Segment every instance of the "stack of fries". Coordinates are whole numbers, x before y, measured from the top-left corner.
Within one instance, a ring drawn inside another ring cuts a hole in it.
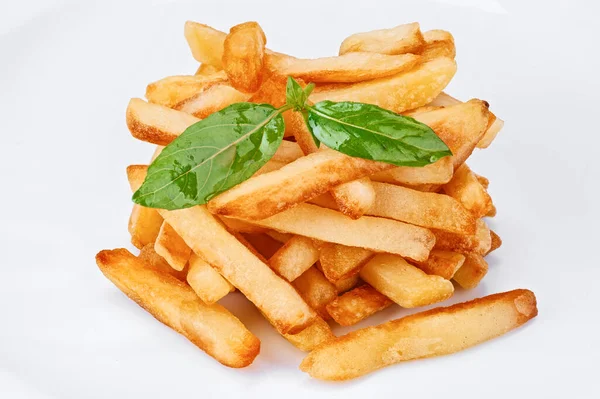
[[[318,59],[300,59],[266,49],[266,37],[257,22],[235,25],[228,34],[194,22],[185,23],[185,36],[195,59],[201,63],[195,75],[168,77],[148,85],[145,100],[133,98],[127,109],[127,124],[133,137],[157,146],[153,159],[189,126],[230,104],[245,101],[283,106],[287,76],[317,84],[309,100],[353,101],[374,104],[425,123],[447,144],[453,154],[425,167],[401,167],[348,156],[329,149],[317,148],[300,114],[287,110],[285,139],[272,159],[248,180],[211,199],[208,204],[179,210],[151,209],[135,204],[128,224],[132,242],[141,251],[137,257],[125,249],[100,251],[96,259],[101,270],[116,286],[159,320],[182,334],[222,364],[232,367],[247,367],[259,353],[260,341],[218,301],[237,289],[257,307],[280,334],[301,350],[310,351],[300,368],[316,378],[337,380],[353,378],[400,361],[456,352],[512,330],[537,315],[535,295],[527,290],[514,290],[446,308],[438,308],[335,338],[329,323],[350,326],[392,305],[414,308],[445,301],[452,296],[456,285],[466,289],[477,287],[489,269],[485,257],[501,245],[501,239],[483,220],[497,211],[487,190],[489,181],[471,170],[465,163],[475,148],[487,148],[504,124],[490,110],[487,102],[476,99],[462,102],[442,92],[456,72],[454,37],[443,30],[421,31],[418,23],[352,35],[342,42],[338,56]],[[146,175],[147,165],[132,165],[126,169],[132,191],[138,190]]]

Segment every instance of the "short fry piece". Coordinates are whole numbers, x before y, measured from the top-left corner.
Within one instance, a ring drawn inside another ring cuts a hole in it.
[[[140,251],[138,258],[143,262],[150,267],[154,268],[167,273],[173,276],[182,281],[186,280],[188,270],[186,269],[178,271],[171,267],[164,258],[157,254],[154,249],[154,245],[155,244],[151,243],[144,246]]]
[[[409,360],[451,354],[500,336],[520,326],[538,314],[535,295],[529,290],[518,289],[513,291],[488,296],[448,307],[441,307],[395,320],[376,326],[354,331],[314,350],[301,362],[300,369],[319,379],[328,380],[346,380],[358,377],[386,366]]]
[[[310,97],[310,101],[317,102],[325,100],[338,101],[353,101],[377,105],[395,112],[401,112],[422,106],[432,101],[448,84],[456,72],[456,64],[454,60],[446,57],[440,57],[418,65],[411,70],[391,76],[358,83],[324,85],[317,87]]]
[[[158,235],[163,222],[162,218],[155,209],[147,208],[137,204],[134,204],[129,220],[128,226],[128,230],[131,236],[131,243],[136,247],[140,249],[146,245],[154,243]]]
[[[331,194],[337,205],[337,209],[345,215],[353,219],[357,219],[364,215],[372,206],[375,200],[375,191],[370,179],[366,177],[360,179],[345,183],[335,187],[331,190]]]
[[[443,57],[455,58],[456,54],[455,42],[453,37],[449,32],[442,30],[432,30],[424,33],[423,36],[425,43],[420,53],[419,53],[423,59],[430,59],[445,56]]]
[[[266,39],[264,33],[259,24],[255,22],[247,22],[235,26],[230,29],[230,33],[225,38],[222,58],[223,68],[226,72],[234,88],[247,93],[251,93],[257,90],[262,82],[262,78]]]
[[[195,73],[196,76],[209,76],[221,71],[222,70],[218,68],[208,64],[201,64],[198,68]]]
[[[164,258],[174,269],[179,271],[183,270],[191,255],[192,251],[171,226],[167,222],[163,222],[154,246],[156,253]]]
[[[232,104],[247,101],[250,96],[247,94],[237,90],[227,82],[216,82],[207,85],[204,89],[174,105],[173,108],[192,115],[198,118],[203,119],[213,113],[221,110]]]
[[[307,82],[347,82],[357,82],[389,76],[411,69],[418,61],[420,56],[412,54],[389,55],[365,52],[357,52],[345,54],[337,57],[330,57],[314,59],[300,59],[282,54],[270,52],[265,55],[265,67],[274,73],[286,76],[291,76],[295,78],[300,78]]]
[[[374,181],[399,185],[405,185],[440,184],[446,183],[451,180],[454,171],[452,157],[445,157],[432,164],[421,167],[398,167],[385,171],[380,172],[370,176],[370,180]]]
[[[336,338],[328,324],[322,319],[318,318],[312,325],[299,333],[294,335],[285,334],[282,336],[299,349],[308,353],[318,346],[327,342],[331,341]]]
[[[456,170],[453,179],[443,187],[444,192],[458,201],[477,218],[487,215],[492,209],[493,204],[491,198],[485,189],[481,184],[475,175],[465,163]]]
[[[376,290],[368,284],[364,284],[345,293],[327,305],[326,309],[333,319],[339,324],[343,326],[348,326],[353,325],[379,311],[391,306],[394,302]]]
[[[344,278],[333,282],[337,290],[338,295],[346,292],[357,286],[361,280],[360,279],[360,275],[356,274],[349,277]]]
[[[146,266],[143,262],[124,249],[100,251],[96,256],[96,261],[102,273],[129,297],[150,313],[158,320],[183,335],[205,352],[226,366],[239,368],[249,366],[260,351],[260,342],[239,320],[223,307],[217,304],[205,305],[188,286],[169,274]]]
[[[451,280],[457,271],[465,263],[465,255],[455,252],[436,249],[431,251],[429,258],[425,261],[416,263],[417,267],[419,268],[429,275],[437,275],[447,280]]]
[[[482,255],[471,253],[465,254],[466,259],[462,266],[455,274],[453,278],[462,288],[467,289],[475,288],[485,276],[488,270],[488,264],[485,260]]]
[[[341,55],[352,52],[373,52],[383,54],[394,54],[415,53],[419,51],[425,43],[419,24],[415,22],[398,26],[388,29],[375,30],[367,32],[357,33],[350,36],[343,41],[340,47],[339,54]]]
[[[323,274],[315,267],[311,267],[300,276],[294,280],[293,285],[308,304],[325,320],[329,319],[330,316],[325,307],[329,303],[337,297],[337,290],[335,286],[327,280]]]
[[[189,260],[189,269],[187,275],[187,281],[190,286],[202,301],[207,304],[211,304],[216,302],[235,290],[235,287],[225,279],[209,264],[195,254],[192,254]]]
[[[351,247],[338,244],[326,243],[320,248],[320,263],[324,274],[330,281],[335,282],[352,276],[358,273],[360,269],[375,253],[367,249],[355,247]]]
[[[149,102],[165,106],[171,108],[179,103],[192,97],[218,83],[227,81],[227,74],[220,72],[213,75],[205,76],[171,76],[152,83],[147,86],[145,97],[147,98]]]
[[[209,26],[191,21],[185,22],[184,34],[194,58],[201,63],[210,65],[219,69],[223,69],[222,60],[224,45],[226,34]]]
[[[486,254],[486,255],[492,252],[497,249],[502,245],[502,241],[499,235],[492,230],[490,230],[491,242],[490,249]]]
[[[387,254],[378,254],[359,271],[361,278],[383,294],[401,306],[407,308],[424,306],[443,301],[452,296],[454,288],[451,282],[439,276],[427,274],[398,256]]]
[[[435,249],[438,249],[454,251],[462,253],[474,252],[483,255],[489,252],[491,245],[491,238],[490,229],[482,219],[477,220],[477,229],[475,235],[465,235],[453,233],[441,230],[432,230],[436,238]]]
[[[269,264],[274,271],[288,281],[292,282],[298,278],[319,260],[319,250],[312,239],[300,236],[294,236],[285,243],[269,260]]]

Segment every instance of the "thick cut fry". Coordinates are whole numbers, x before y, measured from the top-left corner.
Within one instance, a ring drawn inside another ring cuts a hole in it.
[[[282,244],[268,235],[264,231],[263,233],[245,234],[243,236],[264,258],[269,259],[282,248]]]
[[[364,215],[372,206],[375,200],[375,191],[370,179],[366,177],[346,183],[345,183],[335,187],[331,190],[331,194],[337,205],[336,209],[338,209],[345,215],[353,219],[357,219]]]
[[[315,267],[311,267],[300,276],[294,280],[293,285],[308,304],[325,320],[329,319],[330,316],[326,309],[326,305],[337,298],[337,290],[335,286],[325,278],[325,276]]]
[[[208,64],[201,64],[198,68],[195,73],[196,76],[209,76],[222,71],[222,70],[218,68]]]
[[[128,230],[131,236],[131,243],[136,247],[140,249],[146,245],[154,243],[158,235],[163,222],[162,218],[155,209],[147,208],[137,204],[134,204],[129,220],[128,226]]]
[[[453,36],[449,32],[442,30],[432,30],[424,33],[423,36],[426,44],[422,48],[420,54],[423,60],[441,57],[455,58],[456,52],[455,44]]]
[[[432,250],[428,259],[423,262],[417,262],[416,265],[427,274],[432,275],[437,275],[448,280],[452,279],[456,272],[465,262],[465,255],[455,252],[436,249]]]
[[[435,248],[436,249],[455,251],[461,253],[465,253],[474,252],[483,255],[489,252],[491,245],[491,238],[490,229],[483,220],[479,219],[477,222],[477,229],[475,235],[463,235],[440,230],[432,230],[436,237]]]
[[[226,72],[232,84],[235,88],[244,92],[251,93],[257,90],[260,86],[262,80],[266,39],[263,31],[258,23],[254,22],[247,22],[232,27],[224,42],[223,54],[222,58],[223,68]]]
[[[286,127],[286,136],[288,133],[292,135],[303,152],[306,155],[313,153],[319,150],[319,149],[311,133],[308,128],[304,117],[301,113],[293,111],[284,112],[284,118],[289,113],[288,117],[285,119]]]
[[[387,252],[396,254],[416,260],[426,260],[435,242],[435,238],[429,230],[419,227],[388,219],[365,216],[357,220],[353,220],[336,211],[309,204],[299,204],[295,207],[263,220],[251,221],[256,225],[280,231],[317,239],[322,241],[369,249],[378,252]]]
[[[488,190],[490,182],[489,179],[483,176],[476,174],[475,175],[475,176],[480,184],[482,185],[485,190]]]
[[[223,69],[222,59],[225,39],[227,35],[224,33],[206,25],[190,21],[185,22],[184,34],[194,58],[201,63],[210,65],[219,69]]]
[[[502,241],[499,235],[493,231],[491,230],[490,229],[491,242],[490,249],[486,254],[486,255],[492,252],[497,249],[502,245]]]
[[[341,55],[352,52],[371,52],[383,54],[393,54],[416,53],[424,46],[425,41],[421,32],[419,24],[415,22],[398,26],[388,29],[375,30],[367,32],[357,33],[350,36],[343,41],[340,47],[339,54]]]
[[[188,271],[186,267],[183,271],[178,271],[171,267],[164,258],[157,254],[154,249],[154,245],[155,244],[151,243],[144,246],[140,251],[138,258],[143,262],[150,267],[155,268],[161,271],[161,272],[165,272],[173,276],[182,281],[185,281]]]
[[[236,288],[225,279],[209,264],[196,255],[192,254],[189,261],[189,268],[186,280],[190,286],[198,296],[204,303],[211,304],[217,302],[229,293],[234,291]]]
[[[456,171],[451,181],[443,187],[444,192],[459,202],[465,208],[473,214],[477,219],[486,215],[492,210],[493,203],[491,198],[485,189],[478,180],[476,176],[465,163],[456,170]]]
[[[126,114],[126,122],[132,136],[140,140],[160,145],[167,145],[183,132],[189,126],[199,121],[199,119],[187,113],[175,110],[156,104],[151,104],[137,98],[132,98],[129,103]]]
[[[364,284],[342,295],[327,305],[326,309],[333,319],[339,324],[343,326],[348,326],[353,325],[379,311],[391,306],[394,302],[376,290],[368,284]]]
[[[179,103],[192,97],[206,90],[212,86],[218,83],[226,82],[227,76],[224,72],[220,72],[213,75],[205,76],[171,76],[152,83],[147,86],[146,92],[145,96],[149,102],[165,106],[171,108]]]
[[[456,64],[454,60],[446,57],[440,57],[418,65],[412,70],[388,77],[358,83],[325,85],[317,87],[309,98],[315,103],[323,100],[360,102],[377,105],[395,112],[401,112],[422,106],[432,101],[448,84],[456,72]]]
[[[300,369],[308,373],[313,377],[325,380],[346,380],[358,377],[386,366],[409,360],[451,354],[500,336],[520,326],[536,316],[538,312],[535,295],[529,290],[518,289],[513,291],[488,296],[448,307],[441,307],[395,320],[376,326],[354,331],[314,350],[301,362]]]
[[[274,271],[288,281],[292,282],[305,272],[319,260],[319,249],[312,239],[300,236],[294,236],[285,243],[269,260],[269,264]]]
[[[330,281],[335,282],[356,275],[360,269],[374,254],[372,251],[363,248],[353,247],[338,244],[326,243],[320,248],[320,263],[324,274]]]
[[[318,346],[327,342],[331,341],[336,338],[328,324],[322,318],[317,318],[317,320],[310,326],[299,333],[294,335],[285,334],[282,336],[299,349],[303,351],[309,352]]]
[[[320,83],[341,82],[350,83],[391,76],[410,69],[419,61],[420,56],[412,54],[390,55],[367,52],[357,52],[345,54],[337,57],[330,57],[314,59],[301,59],[278,53],[270,52],[265,55],[265,67],[273,73],[285,76],[291,76],[295,78],[300,78],[307,82]]]
[[[278,170],[253,177],[210,200],[208,204],[209,209],[212,213],[239,218],[256,220],[263,219],[285,210],[296,204],[318,196],[343,183],[383,170],[393,167],[393,165],[386,164],[350,157],[333,150],[322,150],[300,158]]]
[[[163,222],[155,243],[154,248],[157,254],[161,256],[176,270],[180,271],[184,269],[191,255],[192,251],[171,226],[167,222]]]
[[[474,234],[476,230],[476,219],[454,198],[442,194],[421,192],[407,188],[384,183],[373,183],[375,194],[375,199],[371,208],[367,211],[368,215],[390,218],[409,223],[429,228],[434,228],[462,234]]]
[[[276,161],[288,163],[292,162],[296,160],[304,155],[300,147],[297,143],[291,141],[283,140],[275,153],[271,159],[271,160]]]
[[[189,208],[171,211],[159,210],[161,215],[194,252],[214,267],[226,279],[243,293],[270,321],[281,333],[295,334],[301,331],[313,322],[316,314],[303,300],[290,284],[279,277],[262,261],[234,236],[202,205]],[[131,165],[127,169],[129,179],[135,184],[141,184],[147,172],[147,166],[139,165]]]
[[[451,282],[439,276],[429,275],[407,262],[401,257],[389,254],[378,254],[359,271],[361,278],[383,294],[401,306],[407,308],[424,306],[443,301],[452,296],[454,288]]]
[[[357,286],[360,282],[360,276],[357,274],[333,282],[337,290],[338,295],[346,292]]]
[[[445,157],[432,164],[421,167],[398,167],[385,171],[379,172],[369,177],[373,181],[401,185],[406,185],[443,184],[451,180],[453,173],[453,166],[452,157]]]
[[[256,176],[278,170],[289,163],[284,161],[279,161],[271,159],[256,172],[253,176]]]
[[[260,351],[260,342],[239,320],[223,307],[217,304],[210,305],[204,304],[188,286],[169,274],[146,266],[143,262],[123,248],[110,251],[106,250],[96,254],[96,261],[102,273],[129,297],[150,313],[158,320],[183,335],[205,352],[226,366],[239,368],[249,366]]]
[[[488,264],[481,254],[469,253],[465,255],[466,259],[462,266],[455,274],[453,278],[462,288],[467,289],[475,288],[485,276],[488,270]]]
[[[221,110],[232,104],[247,101],[251,97],[247,94],[237,90],[227,82],[217,82],[208,85],[202,90],[190,97],[185,99],[173,106],[173,108],[192,115],[198,118],[203,119],[213,113]]]

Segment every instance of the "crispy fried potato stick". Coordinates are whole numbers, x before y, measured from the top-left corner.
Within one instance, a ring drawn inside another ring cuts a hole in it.
[[[445,279],[450,280],[465,262],[465,255],[455,252],[436,249],[432,250],[428,259],[423,262],[415,262],[416,266],[429,275],[437,275]]]
[[[420,54],[423,60],[445,56],[443,57],[455,58],[456,54],[455,42],[453,37],[449,32],[442,30],[433,30],[423,33],[425,44],[419,54]]]
[[[319,260],[319,248],[312,239],[301,236],[292,236],[269,260],[269,265],[275,272],[290,282],[294,281],[304,273]]]
[[[491,242],[490,249],[486,254],[486,255],[497,249],[502,246],[502,241],[499,235],[493,231],[491,230],[490,229]]]
[[[222,59],[224,50],[224,43],[227,35],[223,32],[217,30],[209,26],[191,21],[186,21],[184,29],[184,34],[194,58],[203,64],[210,65],[219,69],[223,69]]]
[[[353,325],[379,311],[391,306],[394,302],[376,290],[368,284],[363,285],[353,289],[340,296],[326,306],[327,311],[336,322],[343,326],[348,326]]]
[[[411,185],[411,186],[427,184],[444,184],[451,180],[453,173],[453,166],[452,157],[445,157],[432,164],[421,167],[398,167],[385,171],[380,172],[370,176],[370,180],[374,181],[399,185]]]
[[[158,235],[163,222],[162,217],[157,213],[155,209],[143,207],[137,204],[134,204],[129,220],[128,226],[128,230],[131,236],[131,243],[139,249],[149,244],[153,244],[155,241]]]
[[[311,351],[320,345],[336,339],[327,322],[319,318],[311,325],[296,335],[283,334],[283,337],[299,349],[306,352],[310,352]]]
[[[178,76],[170,76],[149,84],[147,87],[145,96],[149,102],[172,108],[179,103],[192,97],[206,90],[217,83],[222,83],[227,81],[227,75],[223,72],[219,72],[212,75],[202,76],[195,75],[191,76],[182,75]]]
[[[500,336],[520,326],[538,314],[535,295],[531,291],[520,289],[512,291],[488,296],[448,307],[441,307],[395,320],[376,326],[354,331],[314,350],[301,362],[300,369],[319,379],[328,380],[346,380],[358,377],[386,366],[409,360],[451,354]]]
[[[211,304],[216,302],[235,290],[235,287],[222,277],[216,269],[195,254],[192,254],[189,260],[189,268],[186,279],[189,285],[204,303]]]
[[[223,307],[217,304],[205,305],[188,286],[169,274],[147,266],[140,260],[124,249],[100,251],[96,256],[96,261],[102,273],[129,297],[150,313],[158,320],[186,337],[194,344],[221,363],[227,366],[236,368],[249,366],[260,351],[260,342],[239,320]]]
[[[254,22],[247,22],[232,27],[223,44],[223,54],[222,58],[223,68],[226,72],[234,88],[247,93],[251,93],[255,91],[259,88],[262,81],[266,39],[264,32],[258,23]]]
[[[454,288],[451,282],[439,276],[427,274],[415,266],[411,265],[399,256],[388,254],[378,254],[359,271],[361,278],[383,294],[401,306],[407,308],[424,306],[443,301],[452,296]]]
[[[453,279],[463,288],[468,289],[475,288],[485,276],[488,270],[488,264],[485,260],[482,255],[474,253],[465,254],[466,259],[462,267],[454,274]]]
[[[436,238],[435,249],[454,251],[461,253],[465,253],[474,252],[483,255],[487,254],[491,248],[491,236],[490,229],[482,219],[477,220],[477,229],[475,235],[463,235],[440,230],[432,230]]]
[[[333,282],[337,290],[338,295],[346,292],[356,287],[360,282],[360,276],[357,274]]]
[[[319,261],[324,274],[329,281],[336,282],[355,275],[359,272],[360,268],[374,255],[373,251],[367,249],[330,243],[325,243],[320,250],[320,254]]]
[[[172,108],[192,115],[201,119],[208,117],[212,113],[219,111],[234,103],[244,102],[249,99],[250,95],[242,92],[233,87],[227,82],[216,82],[211,84],[207,84],[205,88],[197,93],[175,104]]]
[[[183,271],[178,271],[174,269],[168,264],[166,260],[155,252],[153,243],[149,243],[142,248],[139,253],[138,258],[147,265],[151,267],[167,273],[173,276],[182,281],[185,281],[188,273],[188,269],[186,267]]]
[[[338,295],[336,287],[326,279],[322,272],[315,267],[311,267],[300,276],[294,280],[293,285],[296,289],[309,305],[318,313],[320,317],[326,320],[330,319],[330,316],[326,309],[326,305],[335,299]]]
[[[415,22],[398,26],[388,29],[375,30],[367,32],[357,33],[350,36],[343,41],[340,47],[339,54],[342,55],[351,52],[371,52],[383,54],[393,54],[416,53],[425,45],[425,41],[421,32],[419,24]]]
[[[187,245],[168,223],[163,222],[154,246],[156,253],[161,256],[176,270],[180,271],[184,269],[192,253],[191,249]]]
[[[444,185],[443,189],[446,194],[455,199],[461,204],[477,218],[485,216],[493,209],[492,199],[479,181],[476,176],[465,163],[456,170],[451,181]]]
[[[209,76],[218,72],[222,71],[222,70],[211,65],[207,64],[201,64],[198,68],[195,73],[196,76]]]

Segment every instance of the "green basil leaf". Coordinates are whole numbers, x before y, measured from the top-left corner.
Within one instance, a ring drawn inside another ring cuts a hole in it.
[[[206,203],[210,199],[249,178],[272,157],[281,143],[284,132],[284,122],[280,111],[267,104],[237,103],[211,115],[186,129],[182,134],[166,147],[150,166],[144,184],[133,194],[133,202],[144,206],[171,210],[185,208]]]
[[[452,154],[444,142],[426,125],[411,118],[397,114],[374,105],[361,103],[322,101],[308,108],[308,124],[309,128],[317,138],[327,146],[350,156],[388,163],[400,166],[424,166],[435,162],[441,158]]]
[[[287,104],[293,107],[297,110],[303,109],[305,103],[308,97],[306,95],[304,90],[301,86],[296,80],[291,77],[288,77],[286,88],[286,104]]]

